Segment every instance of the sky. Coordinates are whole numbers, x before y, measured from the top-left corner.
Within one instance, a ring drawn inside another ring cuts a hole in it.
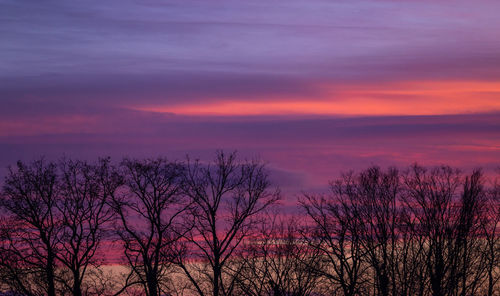
[[[332,0],[164,1],[28,1],[0,0],[0,176],[18,160],[28,161],[41,156],[55,159],[63,155],[87,159],[103,156],[152,157],[163,155],[173,159],[184,159],[186,154],[205,160],[211,159],[216,149],[237,150],[242,158],[259,157],[267,162],[273,181],[292,199],[303,191],[321,190],[342,171],[362,169],[372,165],[404,167],[416,162],[426,165],[448,164],[468,170],[479,166],[490,172],[500,164],[500,1],[336,1]]]

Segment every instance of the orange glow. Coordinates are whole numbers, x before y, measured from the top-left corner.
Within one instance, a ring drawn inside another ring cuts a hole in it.
[[[250,115],[297,115],[301,114],[322,115],[438,115],[500,111],[500,82],[454,81],[440,81],[434,82],[424,81],[420,82],[390,83],[375,85],[371,84],[335,86],[321,85],[317,87],[322,95],[313,98],[307,97],[270,97],[267,101],[260,98],[250,98],[240,99],[236,98],[217,100],[207,99],[207,103],[200,102],[184,104],[164,105],[132,106],[131,109],[144,111],[188,115],[218,115],[227,116]]]

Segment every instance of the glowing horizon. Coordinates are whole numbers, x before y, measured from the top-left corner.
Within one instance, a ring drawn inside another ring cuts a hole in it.
[[[320,98],[294,98],[290,100],[272,97],[267,100],[253,98],[242,100],[236,98],[219,100],[211,98],[194,103],[185,104],[181,103],[162,106],[135,106],[127,107],[133,110],[162,113],[170,113],[183,115],[218,116],[288,115],[329,115],[362,116],[419,115],[445,115],[490,112],[500,111],[500,82],[464,81],[441,81],[435,82],[422,81],[418,82],[393,83],[378,85],[337,86],[334,90],[329,90],[327,86],[319,87]],[[393,97],[397,95],[397,101]]]

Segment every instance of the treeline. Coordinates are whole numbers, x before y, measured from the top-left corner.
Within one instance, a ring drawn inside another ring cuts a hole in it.
[[[358,173],[348,173],[331,182],[329,193],[321,195],[303,193],[298,202],[299,213],[293,217],[280,214],[280,191],[270,183],[269,172],[261,161],[238,160],[236,154],[219,151],[210,164],[188,159],[183,162],[171,161],[165,158],[147,159],[125,159],[117,166],[107,158],[92,162],[64,158],[56,162],[40,159],[28,164],[20,162],[9,170],[2,187],[0,199],[0,290],[11,295],[246,295],[294,296],[311,295],[500,295],[500,185],[493,179],[487,179],[479,170],[466,174],[447,166],[428,168],[414,165],[402,171],[372,167]]]

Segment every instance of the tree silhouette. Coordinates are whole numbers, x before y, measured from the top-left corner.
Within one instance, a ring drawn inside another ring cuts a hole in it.
[[[500,232],[500,185],[496,179],[493,185],[488,192],[488,199],[484,208],[485,210],[484,220],[481,226],[483,227],[483,232],[486,242],[486,262],[485,262],[487,277],[487,291],[486,296],[498,295],[500,291]]]
[[[112,205],[118,216],[119,224],[117,232],[123,245],[126,263],[131,269],[137,280],[144,288],[144,294],[150,296],[157,296],[164,293],[169,280],[167,270],[175,249],[174,245],[182,236],[185,230],[179,219],[189,205],[184,199],[181,193],[183,166],[175,162],[171,162],[164,158],[140,160],[125,159],[121,165],[125,181],[126,190],[124,194],[113,198]]]
[[[374,284],[377,290],[376,295],[386,296],[390,294],[399,295],[395,280],[395,266],[394,266],[396,250],[398,243],[397,225],[399,221],[399,210],[397,204],[397,200],[400,189],[399,174],[396,169],[391,168],[384,172],[378,167],[373,167],[361,172],[357,177],[355,183],[350,182],[334,185],[338,193],[344,190],[344,194],[353,195],[349,197],[353,219],[357,220],[361,246],[374,276]]]
[[[126,158],[116,168],[107,157],[94,162],[68,159],[52,162],[42,158],[30,163],[19,162],[8,170],[0,195],[0,293],[8,292],[14,295],[151,295],[198,295],[202,296],[257,295],[291,296],[322,295],[411,295],[432,296],[500,295],[500,188],[497,178],[492,183],[479,169],[467,174],[448,166],[427,168],[414,164],[404,171],[391,168],[384,170],[374,166],[358,172],[345,173],[331,183],[328,194],[304,194],[298,199],[304,215],[294,220],[267,211],[280,197],[279,190],[272,190],[265,164],[259,161],[238,161],[235,154],[218,151],[213,162],[204,164],[199,161],[180,163],[163,158],[139,160]],[[114,276],[106,270],[103,250],[115,241],[119,241],[124,260],[122,267],[129,272]]]
[[[56,257],[60,263],[68,269],[70,274],[69,280],[61,282],[76,296],[96,294],[100,291],[92,291],[92,287],[84,286],[84,280],[91,267],[97,268],[101,263],[95,256],[97,251],[108,232],[109,221],[113,219],[114,213],[108,204],[115,195],[122,182],[122,178],[111,164],[109,159],[100,159],[97,164],[89,164],[83,161],[76,161],[64,159],[60,163],[60,193],[61,197],[60,202],[56,203],[57,213],[60,223],[59,239],[57,245],[58,250]]]
[[[481,266],[474,266],[473,259],[481,258],[479,250],[474,251],[473,243],[478,241],[479,232],[476,228],[481,220],[481,213],[483,194],[481,183],[481,174],[478,170],[464,179],[459,171],[446,166],[439,167],[429,170],[414,164],[404,178],[406,189],[403,201],[406,207],[411,211],[411,215],[415,218],[413,228],[418,234],[424,238],[422,249],[424,254],[430,293],[437,296],[444,295],[469,295],[476,294],[479,288],[478,283],[482,276]]]
[[[252,296],[265,295],[278,295],[301,296],[310,295],[318,286],[320,279],[317,271],[323,269],[321,260],[316,249],[310,248],[303,236],[299,220],[292,218],[280,218],[275,214],[267,217],[265,222],[261,226],[257,235],[247,239],[239,255],[230,264],[231,272],[236,278],[236,294]]]
[[[7,271],[8,275],[4,280],[10,288],[28,295],[43,295],[56,296],[56,256],[58,248],[58,239],[60,222],[55,214],[59,193],[57,183],[57,164],[40,159],[29,164],[18,162],[16,168],[10,168],[3,187],[1,205],[6,211],[6,224],[3,225],[2,234],[1,264]]]
[[[338,294],[340,289],[342,295],[357,295],[363,292],[365,288],[364,280],[363,276],[367,270],[362,261],[363,255],[361,250],[361,246],[357,220],[352,219],[352,213],[347,201],[342,199],[337,200],[328,198],[324,196],[305,195],[301,203],[313,224],[305,236],[308,242],[309,246],[317,250],[323,263],[322,268],[315,271],[330,283],[330,292],[334,294]]]
[[[279,196],[279,191],[269,192],[270,183],[267,173],[263,164],[257,161],[236,162],[236,153],[226,154],[220,150],[216,155],[215,161],[205,166],[198,161],[192,162],[188,161],[185,174],[184,193],[190,198],[193,205],[189,212],[189,220],[193,221],[193,228],[184,236],[190,256],[185,255],[177,257],[176,263],[193,286],[195,292],[200,295],[231,295],[235,284],[235,279],[226,266],[241,243],[247,237],[255,230],[259,218],[258,214],[278,200]]]

